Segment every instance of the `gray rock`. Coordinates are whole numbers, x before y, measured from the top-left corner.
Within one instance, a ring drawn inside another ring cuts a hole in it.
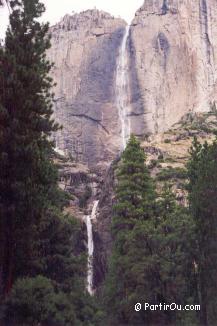
[[[109,163],[113,160],[120,148],[121,139],[120,134],[119,118],[115,103],[115,84],[116,62],[126,23],[122,19],[117,19],[106,13],[96,10],[89,10],[78,14],[65,16],[62,21],[50,29],[52,46],[48,53],[49,59],[55,63],[52,75],[57,84],[54,90],[55,94],[54,117],[64,128],[55,135],[55,140],[58,148],[62,150],[66,150],[71,153],[75,161],[87,163],[89,167],[106,169]]]
[[[135,70],[133,74],[137,79],[137,86],[136,93],[133,97],[139,98],[138,104],[139,110],[143,111],[143,117],[146,130],[155,133],[167,130],[170,126],[179,121],[182,116],[188,112],[192,112],[208,111],[211,102],[217,99],[217,86],[216,82],[217,76],[217,58],[215,54],[217,50],[217,8],[215,0],[146,0],[143,6],[138,10],[132,23],[131,32],[131,46],[133,49],[133,57],[131,56]]]

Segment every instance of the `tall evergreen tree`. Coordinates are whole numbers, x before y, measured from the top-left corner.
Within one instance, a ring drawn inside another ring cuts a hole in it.
[[[190,153],[191,155],[188,165],[189,181],[189,200],[191,212],[195,222],[196,228],[196,234],[198,245],[198,254],[197,259],[199,278],[199,293],[201,308],[201,325],[212,325],[216,322],[217,314],[217,303],[216,299],[217,283],[216,277],[217,271],[217,143],[216,139],[210,146],[206,143],[202,146],[195,137]]]
[[[10,24],[6,34],[5,47],[0,49],[0,263],[1,309],[5,301],[4,320],[6,324],[11,325],[16,323],[50,325],[89,325],[93,317],[94,307],[85,292],[84,285],[84,276],[86,263],[81,254],[84,248],[79,247],[77,243],[81,235],[79,223],[75,223],[72,218],[62,213],[63,209],[67,202],[66,196],[58,187],[58,179],[57,170],[52,161],[53,157],[53,144],[50,140],[51,133],[56,131],[58,127],[51,118],[53,95],[51,91],[53,83],[49,75],[52,65],[46,60],[46,52],[50,45],[50,39],[48,35],[48,24],[40,24],[38,19],[44,11],[44,5],[37,0],[11,0],[10,5],[11,9]],[[40,297],[41,303],[37,302]]]
[[[10,1],[11,11],[10,24],[6,34],[5,47],[0,50],[0,169],[0,214],[1,232],[0,236],[1,252],[1,269],[0,274],[3,293],[9,293],[15,278],[24,273],[28,276],[32,271],[31,262],[36,254],[34,250],[35,227],[47,207],[47,202],[51,201],[52,195],[56,188],[57,174],[51,162],[50,156],[52,149],[52,144],[48,139],[51,133],[57,129],[57,125],[51,120],[52,110],[52,99],[51,88],[53,84],[51,79],[48,75],[52,66],[46,59],[45,51],[49,48],[48,24],[40,24],[37,20],[44,11],[44,6],[37,0]]]
[[[134,225],[137,219],[146,219],[153,211],[153,204],[155,196],[154,186],[148,170],[145,164],[146,157],[145,156],[144,151],[140,146],[140,144],[134,136],[131,137],[128,144],[122,155],[121,162],[117,172],[117,179],[118,183],[116,189],[116,204],[114,209],[113,228],[114,233],[119,230],[119,219],[121,226],[123,221],[126,228],[131,229]]]
[[[195,265],[197,250],[195,234],[195,225],[191,215],[190,214],[188,208],[180,206],[176,201],[173,193],[168,185],[165,185],[157,204],[158,208],[157,214],[158,220],[153,238],[154,239],[156,254],[160,267],[159,272],[161,283],[160,285],[161,301],[168,303],[175,303],[184,306],[187,304],[198,304],[197,289],[197,269]],[[168,311],[166,321],[175,325],[184,325],[188,324],[193,325],[197,325],[198,323],[197,313],[193,312],[175,311]]]
[[[116,204],[114,208],[114,213],[112,227],[114,242],[112,256],[110,262],[109,274],[106,283],[105,296],[106,306],[109,307],[108,317],[110,317],[110,322],[119,325],[131,323],[141,322],[140,316],[133,313],[134,304],[140,299],[141,291],[144,299],[145,284],[149,286],[150,277],[144,272],[145,266],[141,266],[135,265],[135,261],[143,260],[144,251],[149,251],[147,242],[138,243],[136,237],[146,229],[146,235],[151,227],[149,223],[150,219],[153,215],[155,194],[154,187],[147,168],[145,165],[145,155],[138,142],[134,136],[131,136],[128,144],[123,154],[117,173]],[[142,247],[142,251],[137,250],[140,243]],[[136,270],[137,267],[143,269]]]

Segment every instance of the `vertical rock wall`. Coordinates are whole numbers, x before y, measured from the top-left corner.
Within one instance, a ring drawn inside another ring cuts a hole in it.
[[[149,133],[157,133],[167,129],[189,111],[208,111],[210,103],[216,100],[217,94],[216,80],[217,48],[217,5],[216,0],[145,0],[143,6],[138,10],[132,23],[127,47],[129,54],[130,93],[130,108],[129,113],[132,132],[139,136]],[[48,56],[55,64],[52,75],[57,83],[55,90],[55,119],[63,125],[63,130],[56,135],[56,142],[58,147],[71,153],[75,160],[85,162],[91,167],[102,166],[106,167],[115,158],[121,147],[121,129],[115,98],[116,87],[115,83],[118,54],[126,24],[123,20],[115,18],[106,13],[96,10],[90,10],[72,16],[66,15],[61,22],[51,28],[52,40],[52,47],[49,51]]]
[[[106,165],[112,161],[120,147],[120,129],[118,115],[115,105],[115,84],[116,62],[119,47],[123,37],[124,29],[126,24],[123,20],[114,18],[108,14],[97,10],[90,10],[72,16],[66,15],[61,22],[51,28],[52,41],[52,46],[48,53],[49,59],[55,63],[52,75],[57,84],[55,91],[55,98],[54,117],[63,127],[62,131],[58,132],[56,136],[56,144],[60,149],[69,151],[76,161],[81,161],[86,163],[91,167]]]
[[[131,59],[133,60],[140,92],[140,97],[137,90],[135,97],[135,105],[140,112],[143,107],[143,115],[139,119],[144,119],[146,128],[144,133],[151,132],[159,132],[168,129],[172,124],[177,122],[184,114],[190,111],[205,111],[209,110],[209,102],[216,100],[217,94],[216,84],[217,46],[217,5],[216,0],[145,0],[143,6],[138,10],[132,23],[131,34]],[[135,70],[131,73],[135,76]]]

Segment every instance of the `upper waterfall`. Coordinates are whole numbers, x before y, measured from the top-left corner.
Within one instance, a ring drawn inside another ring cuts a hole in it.
[[[119,52],[117,63],[116,82],[116,103],[118,110],[121,126],[122,147],[125,149],[128,140],[130,136],[130,121],[128,115],[129,90],[129,73],[128,62],[127,43],[129,35],[130,30],[130,26],[127,24]]]

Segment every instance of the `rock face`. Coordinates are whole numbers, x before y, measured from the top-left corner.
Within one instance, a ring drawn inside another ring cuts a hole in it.
[[[94,254],[94,284],[96,288],[100,288],[100,286],[104,280],[106,274],[108,270],[108,260],[111,253],[112,246],[111,223],[112,209],[115,202],[115,196],[114,192],[115,182],[115,168],[117,168],[117,164],[119,160],[118,157],[109,168],[105,177],[100,196],[99,205],[99,212],[96,224],[94,228],[95,229],[94,238],[95,249]]]
[[[138,10],[132,23],[126,48],[129,55],[129,82],[130,86],[128,112],[132,132],[138,136],[142,136],[149,133],[157,133],[166,130],[188,112],[208,111],[210,103],[217,99],[216,71],[217,61],[217,11],[216,0],[145,0],[143,6]],[[115,18],[108,14],[94,9],[70,16],[66,15],[61,22],[51,28],[52,46],[48,53],[49,59],[55,63],[52,75],[57,83],[55,90],[55,118],[63,127],[62,131],[58,132],[56,136],[56,143],[60,149],[69,151],[76,161],[87,163],[90,168],[106,168],[116,156],[121,147],[121,125],[116,100],[116,76],[119,50],[124,36],[126,23],[121,19]]]
[[[56,141],[57,147],[63,150],[68,150],[76,161],[87,163],[89,167],[95,167],[109,164],[120,149],[120,127],[118,121],[118,114],[115,104],[115,89],[114,89],[116,69],[116,62],[126,23],[121,19],[117,19],[106,13],[96,10],[89,10],[72,16],[66,15],[61,22],[54,26],[50,30],[52,37],[51,41],[52,46],[48,53],[48,57],[55,64],[52,75],[57,84],[55,91],[54,119],[63,126],[63,129],[56,134]]]
[[[132,66],[136,69],[131,71],[134,77],[132,83],[139,85],[140,94],[136,91],[133,102],[138,112],[143,112],[143,117],[141,114],[139,119],[144,119],[146,129],[143,133],[152,132],[158,132],[166,130],[186,113],[190,111],[209,111],[209,102],[216,100],[217,94],[216,79],[217,55],[217,9],[216,0],[145,0],[144,5],[138,10],[132,23],[131,32],[131,41],[130,45]]]

